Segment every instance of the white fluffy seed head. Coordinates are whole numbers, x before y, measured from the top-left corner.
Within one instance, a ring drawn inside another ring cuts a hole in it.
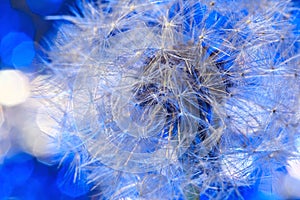
[[[51,60],[48,65],[54,76],[43,83],[42,88],[50,84],[59,95],[45,95],[50,103],[51,126],[57,126],[59,145],[80,155],[79,148],[66,145],[71,137],[79,138],[81,147],[89,152],[89,157],[76,162],[79,167],[93,167],[90,178],[101,191],[99,196],[119,198],[147,198],[147,188],[143,182],[167,180],[169,184],[156,191],[162,195],[156,198],[164,198],[163,190],[168,190],[173,195],[171,199],[180,199],[181,195],[191,197],[204,194],[212,198],[225,198],[238,187],[253,184],[259,177],[264,181],[271,177],[270,173],[286,163],[286,157],[296,157],[290,153],[295,150],[294,139],[299,132],[299,123],[295,118],[299,113],[300,80],[299,75],[299,54],[294,46],[297,39],[287,16],[292,8],[289,3],[275,1],[258,1],[254,4],[241,1],[233,1],[225,6],[223,1],[150,1],[128,0],[94,5],[82,2],[80,15],[55,17],[71,22],[61,25],[49,56]],[[217,196],[207,192],[213,189],[221,191]],[[61,97],[61,101],[56,101],[57,96]],[[50,130],[40,127],[47,132]]]

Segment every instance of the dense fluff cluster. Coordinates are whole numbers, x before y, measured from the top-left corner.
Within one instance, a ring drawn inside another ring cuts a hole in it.
[[[49,74],[35,83],[41,85],[36,92],[46,99],[46,106],[39,111],[38,120],[50,120],[51,128],[43,128],[44,132],[51,138],[62,163],[68,158],[73,159],[68,175],[74,183],[84,177],[94,185],[95,196],[100,199],[200,199],[211,199],[242,198],[238,188],[255,185],[262,191],[273,192],[272,184],[277,175],[283,172],[287,159],[296,159],[298,155],[295,142],[299,135],[300,61],[298,31],[294,26],[296,18],[291,14],[296,10],[290,2],[273,0],[256,0],[249,2],[245,0],[229,1],[183,0],[121,0],[119,1],[102,1],[91,3],[79,3],[79,9],[70,16],[48,17],[63,22],[59,28],[56,39],[51,43],[51,49],[48,53],[49,59],[46,63]]]

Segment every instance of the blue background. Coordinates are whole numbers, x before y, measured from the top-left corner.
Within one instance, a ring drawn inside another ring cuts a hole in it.
[[[52,21],[45,20],[46,15],[68,14],[68,7],[74,3],[73,0],[0,0],[0,70],[7,69],[17,69],[25,72],[35,72],[40,70],[32,67],[32,62],[36,59],[38,46],[44,36],[47,35],[53,26]],[[70,181],[66,181],[65,176],[67,172],[65,166],[68,165],[68,158],[60,168],[58,165],[48,166],[40,162],[32,156],[21,152],[6,158],[0,166],[0,200],[11,198],[23,200],[35,200],[33,199],[44,200],[52,199],[70,200],[75,199],[80,200],[89,199],[88,196],[89,187],[80,183],[74,184]]]

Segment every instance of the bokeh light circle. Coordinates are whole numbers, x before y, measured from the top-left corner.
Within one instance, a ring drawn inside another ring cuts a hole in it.
[[[4,71],[0,71],[0,104],[4,105],[5,106],[14,106],[21,103],[25,102],[27,98],[28,98],[30,94],[30,90],[29,81],[27,77],[21,72],[16,70],[2,70]]]
[[[34,43],[32,39],[24,33],[22,32],[10,32],[2,38],[0,45],[0,56],[3,64],[13,67],[18,68],[25,68],[29,66],[32,62],[33,58],[34,60],[35,54]]]

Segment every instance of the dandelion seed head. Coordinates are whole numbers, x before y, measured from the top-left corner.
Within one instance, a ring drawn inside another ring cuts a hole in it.
[[[221,199],[228,198],[232,193],[241,196],[236,188],[253,185],[260,181],[261,189],[270,192],[270,188],[265,187],[291,157],[295,158],[295,140],[299,131],[299,96],[300,92],[299,81],[299,53],[294,44],[297,40],[288,16],[293,7],[288,2],[272,1],[258,1],[254,4],[243,1],[229,1],[226,7],[222,1],[199,1],[189,0],[167,1],[137,1],[112,1],[95,4],[84,2],[80,3],[80,12],[75,11],[73,16],[60,16],[51,18],[67,21],[61,25],[48,54],[51,61],[46,64],[54,77],[42,82],[43,87],[53,88],[57,95],[43,95],[48,99],[47,108],[41,109],[37,120],[41,130],[54,138],[64,155],[75,155],[73,164],[76,174],[80,174],[80,170],[89,169],[87,179],[95,184],[94,189],[100,199],[169,199],[200,198]]]

